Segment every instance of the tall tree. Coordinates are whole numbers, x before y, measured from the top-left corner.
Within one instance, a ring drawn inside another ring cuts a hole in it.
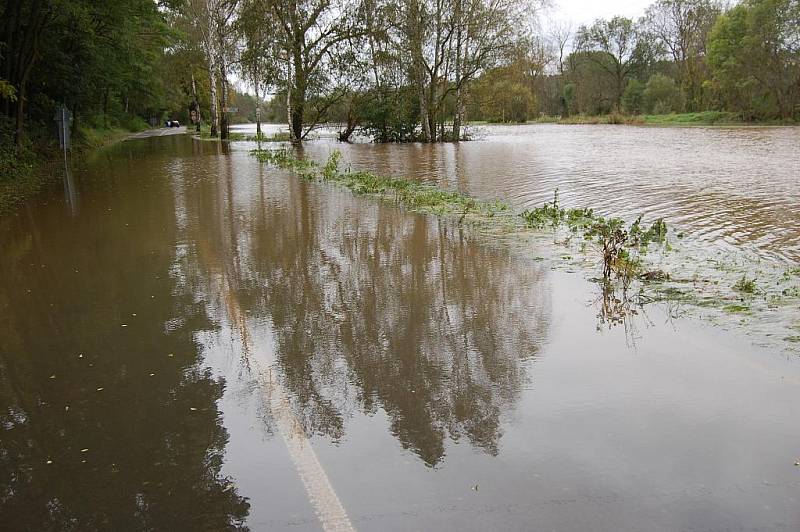
[[[654,36],[661,48],[676,65],[677,78],[685,93],[689,110],[698,110],[703,104],[702,87],[706,71],[705,61],[707,37],[721,10],[716,0],[658,0],[647,9],[645,20],[646,30]]]
[[[276,44],[280,47],[281,57],[285,65],[285,80],[289,128],[293,140],[301,142],[322,120],[331,104],[340,96],[330,82],[336,71],[342,67],[339,55],[346,49],[347,42],[363,34],[356,23],[358,4],[341,0],[269,0],[272,13],[276,21]],[[314,95],[318,104],[309,109],[309,98]]]
[[[585,57],[594,62],[612,78],[615,88],[615,108],[619,109],[624,91],[628,80],[641,60],[640,33],[636,25],[631,19],[617,16],[609,20],[598,19],[590,27],[582,26],[578,31],[576,39],[578,49],[585,52],[601,52],[597,54],[587,54]]]
[[[800,114],[800,0],[749,0],[736,6],[718,20],[711,34],[709,44],[709,61],[713,70],[713,80],[721,101],[727,108],[739,111],[747,118],[780,118],[787,119]]]

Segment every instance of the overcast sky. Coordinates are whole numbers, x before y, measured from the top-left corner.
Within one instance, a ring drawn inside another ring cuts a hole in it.
[[[588,24],[599,18],[610,18],[616,15],[622,15],[632,19],[636,19],[644,14],[645,9],[656,0],[608,0],[604,1],[596,0],[555,0],[555,5],[551,10],[548,17],[558,21],[571,22],[574,28],[582,24]]]

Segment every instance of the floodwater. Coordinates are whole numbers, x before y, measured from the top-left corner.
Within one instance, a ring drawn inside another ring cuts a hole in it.
[[[0,221],[0,521],[4,530],[492,530],[798,530],[800,524],[800,435],[800,358],[754,347],[739,334],[677,317],[657,306],[616,320],[613,301],[580,275],[553,270],[524,250],[490,244],[453,222],[415,214],[323,184],[310,183],[249,158],[246,145],[223,146],[174,136],[133,140],[108,148],[72,172],[67,190],[42,195]],[[414,149],[425,162],[429,148],[396,147],[394,172],[403,174]],[[483,190],[522,194],[523,185],[487,181]],[[476,162],[495,140],[470,145]],[[496,166],[514,167],[512,155],[497,158]],[[380,149],[358,146],[373,162]],[[507,150],[521,157],[530,148],[514,145]],[[308,150],[326,150],[325,143],[309,143]]]
[[[602,126],[523,125],[474,127],[473,134],[482,141],[439,146],[418,144],[412,145],[336,144],[353,168],[368,169],[384,175],[412,176],[483,198],[500,198],[519,208],[532,208],[552,199],[555,188],[559,189],[561,204],[570,207],[593,207],[599,213],[633,219],[642,214],[647,221],[660,218],[686,234],[687,240],[703,248],[711,246],[728,253],[745,251],[749,256],[792,263],[800,262],[800,127],[674,128]],[[325,153],[334,147],[317,148]]]

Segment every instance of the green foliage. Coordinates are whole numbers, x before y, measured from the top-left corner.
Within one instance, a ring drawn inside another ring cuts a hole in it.
[[[408,142],[417,140],[417,127],[419,123],[419,106],[415,97],[415,93],[411,87],[403,87],[395,89],[382,85],[364,94],[358,101],[356,112],[360,118],[364,130],[376,142],[382,143],[393,142]]]
[[[16,91],[15,87],[6,80],[0,79],[0,98],[6,99],[12,102],[16,102]]]
[[[644,96],[645,86],[638,79],[633,79],[628,82],[622,98],[622,107],[625,112],[629,114],[636,115],[641,114],[644,110]]]
[[[740,292],[748,294],[754,294],[757,290],[755,279],[750,279],[745,275],[743,275],[742,278],[733,285],[734,289]]]
[[[648,113],[657,114],[667,114],[683,110],[683,94],[673,79],[662,74],[653,74],[649,79],[642,93],[644,107]]]
[[[741,117],[735,113],[720,111],[706,111],[702,112],[664,115],[644,115],[644,122],[649,124],[668,125],[672,124],[679,125],[687,124],[706,125],[733,123],[741,123]]]
[[[325,165],[323,166],[322,171],[323,178],[329,180],[335,178],[338,174],[338,168],[340,160],[341,160],[342,154],[339,150],[335,150],[331,152]]]
[[[539,229],[547,227],[556,228],[564,224],[573,232],[583,231],[585,239],[597,241],[601,251],[604,278],[608,279],[614,274],[626,283],[640,274],[641,262],[638,255],[644,252],[650,244],[666,244],[667,227],[663,219],[658,219],[646,229],[642,229],[642,217],[637,218],[628,228],[622,219],[616,218],[607,219],[595,216],[593,210],[588,208],[566,209],[560,206],[558,189],[555,189],[553,202],[547,202],[540,207],[524,211],[519,215],[529,227]],[[664,280],[653,272],[647,272],[643,275],[642,280]]]
[[[567,215],[566,211],[560,207],[559,203],[558,188],[554,192],[554,198],[552,202],[546,202],[540,207],[524,211],[519,215],[527,223],[529,227],[536,228],[541,228],[547,225],[554,227],[560,225]]]
[[[520,76],[515,75],[509,67],[495,69],[484,75],[475,86],[472,96],[474,104],[472,114],[475,118],[497,123],[509,123],[513,122],[522,123],[535,116],[537,106],[535,94]]]
[[[718,100],[728,109],[742,114],[746,119],[797,118],[800,113],[800,92],[796,89],[800,81],[800,47],[797,43],[797,29],[800,25],[800,4],[795,0],[749,0],[735,6],[718,19],[710,35],[708,46],[708,59],[714,75],[709,87],[716,92]]]
[[[338,172],[338,165],[342,154],[337,149],[331,153],[325,165],[321,168],[314,162],[296,157],[290,150],[253,150],[251,154],[263,162],[267,162],[276,166],[297,172],[304,179],[321,179],[339,184],[360,195],[375,195],[385,198],[389,197],[396,202],[418,211],[442,214],[456,214],[461,216],[462,221],[469,213],[490,218],[501,212],[509,211],[508,205],[499,201],[489,202],[482,202],[461,193],[443,190],[436,187],[409,180],[375,175],[369,172]]]

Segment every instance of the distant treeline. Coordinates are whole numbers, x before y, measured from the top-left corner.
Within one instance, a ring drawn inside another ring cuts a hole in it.
[[[716,0],[657,0],[639,21],[616,17],[573,29],[566,25],[545,27],[541,22],[544,2],[524,0],[95,0],[0,0],[0,142],[21,147],[28,136],[53,132],[53,112],[62,102],[75,114],[74,126],[139,128],[170,116],[186,122],[191,104],[211,127],[212,136],[227,136],[229,122],[258,117],[287,123],[293,139],[299,141],[321,123],[340,122],[343,141],[359,130],[379,142],[420,140],[430,142],[462,138],[466,121],[521,122],[548,115],[623,113],[632,114],[713,110],[734,112],[744,120],[800,120],[800,0],[745,0],[729,8]],[[255,96],[235,94],[230,80],[243,80]],[[268,107],[258,114],[256,106],[273,94]]]
[[[729,7],[717,0],[657,0],[638,21],[618,16],[573,29],[567,25],[539,25],[541,4],[509,1],[463,0],[343,1],[334,8],[329,2],[307,2],[299,19],[287,5],[261,0],[249,0],[243,4],[246,20],[269,21],[252,36],[244,24],[241,45],[242,66],[253,84],[277,91],[267,114],[272,120],[288,121],[296,138],[301,138],[318,122],[342,123],[340,138],[347,139],[358,129],[380,142],[417,140],[436,141],[461,138],[465,121],[522,122],[548,116],[623,114],[628,115],[723,111],[744,121],[766,120],[793,121],[800,119],[800,0],[747,0]],[[311,28],[306,36],[298,39],[296,29]]]

